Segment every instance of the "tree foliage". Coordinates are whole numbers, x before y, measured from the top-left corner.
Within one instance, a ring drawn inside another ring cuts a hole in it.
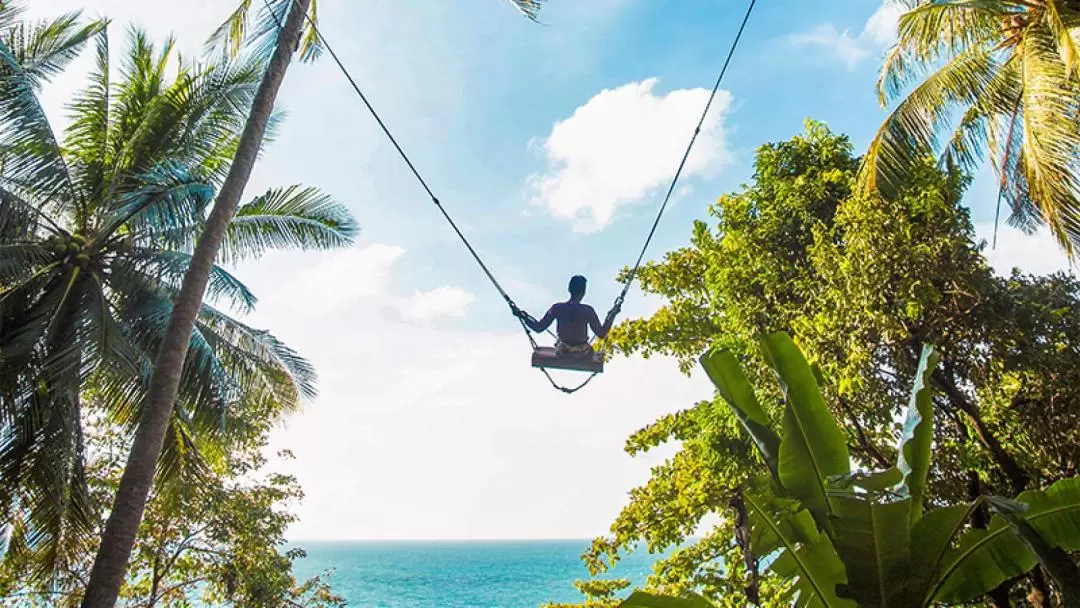
[[[939,152],[943,162],[972,170],[988,158],[1000,178],[1001,196],[1012,206],[1012,223],[1027,229],[1045,223],[1071,256],[1080,240],[1080,169],[1074,152],[1080,144],[1080,6],[1073,0],[905,0],[907,10],[899,22],[899,40],[885,60],[878,86],[882,104],[898,100],[871,144],[866,159],[865,184],[889,195],[904,186],[909,172],[926,152]]]
[[[346,603],[331,591],[325,576],[299,582],[290,574],[294,560],[304,558],[303,550],[286,546],[285,529],[297,518],[288,510],[304,496],[293,477],[266,472],[265,452],[271,419],[263,419],[243,433],[232,433],[224,459],[197,484],[158,486],[143,521],[127,579],[121,592],[119,606],[146,608],[187,607],[197,600],[209,605],[272,608],[310,607],[339,608]],[[48,583],[26,578],[27,561],[23,555],[5,561],[0,571],[0,606],[77,606],[92,564],[93,552],[81,553]],[[103,418],[88,424],[88,447],[92,455],[87,466],[95,510],[95,532],[99,534],[105,522],[105,506],[117,487],[131,438]]]
[[[751,593],[764,605],[780,601],[792,591],[782,577],[763,572],[759,578],[741,543],[745,530],[737,525],[742,491],[766,462],[740,426],[754,420],[785,424],[782,393],[772,384],[773,371],[757,349],[757,335],[787,331],[807,353],[852,459],[860,469],[887,469],[896,462],[899,408],[917,371],[922,344],[934,342],[944,363],[932,374],[936,467],[927,473],[923,499],[933,507],[965,502],[982,493],[1012,495],[1076,475],[1077,436],[1080,315],[1076,315],[1080,284],[1070,275],[996,277],[976,244],[968,213],[958,204],[968,180],[960,174],[938,170],[932,157],[922,159],[896,197],[881,201],[856,187],[860,164],[847,139],[811,122],[804,135],[758,148],[753,181],[738,192],[723,196],[709,211],[713,225],[696,221],[689,246],[671,252],[640,271],[642,289],[666,301],[651,318],[627,321],[614,331],[611,342],[622,354],[672,355],[688,373],[701,351],[724,348],[741,363],[760,410],[738,413],[710,399],[664,417],[630,437],[625,448],[632,455],[673,440],[682,447],[632,494],[607,537],[597,539],[583,557],[594,575],[607,570],[620,554],[641,545],[652,552],[678,548],[656,565],[648,587],[699,591],[719,605],[743,605]],[[702,522],[719,518],[719,524],[701,529]]]
[[[261,73],[261,63],[248,59],[200,63],[174,60],[171,41],[158,49],[136,29],[116,68],[104,23],[80,28],[73,17],[37,27],[16,23],[0,33],[0,508],[7,523],[6,558],[24,560],[28,576],[46,580],[79,559],[92,546],[95,505],[88,486],[86,419],[100,417],[130,435],[141,414],[153,360],[209,204],[227,167]],[[246,432],[258,419],[290,411],[315,393],[315,374],[309,363],[268,333],[248,326],[231,317],[228,309],[248,312],[256,297],[222,266],[213,266],[210,289],[197,321],[159,468],[161,482],[185,485],[222,464],[232,434]],[[340,247],[350,243],[357,228],[347,209],[311,188],[276,188],[243,206],[225,246],[227,260],[257,257],[271,249]],[[71,122],[65,135],[54,133],[38,99],[39,87],[93,40],[96,63],[85,89],[70,102]],[[82,394],[92,387],[99,398],[84,404]],[[0,17],[9,17],[12,5],[6,4]]]

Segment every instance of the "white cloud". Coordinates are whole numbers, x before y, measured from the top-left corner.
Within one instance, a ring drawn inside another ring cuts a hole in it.
[[[1008,277],[1012,272],[1013,268],[1017,268],[1026,273],[1035,274],[1047,274],[1071,269],[1067,257],[1047,231],[1041,230],[1031,235],[1007,226],[1001,226],[998,232],[997,250],[991,250],[989,243],[992,243],[993,223],[987,223],[976,226],[976,231],[980,239],[985,239],[988,244],[984,252],[997,274]]]
[[[894,45],[897,41],[899,19],[903,13],[903,7],[895,0],[886,0],[868,20],[860,37],[864,41],[882,49]]]
[[[288,448],[298,457],[282,471],[300,473],[306,495],[289,535],[296,539],[587,538],[604,533],[626,500],[626,491],[648,479],[650,468],[672,453],[674,446],[661,447],[653,454],[631,459],[621,449],[630,434],[662,416],[707,398],[713,391],[702,375],[687,380],[668,359],[617,359],[609,363],[607,372],[576,395],[566,396],[550,388],[540,373],[529,368],[529,345],[519,333],[436,332],[402,325],[391,332],[369,327],[363,341],[332,340],[321,324],[319,330],[281,328],[288,342],[303,351],[323,354],[316,362],[321,375],[319,399],[275,434],[273,448]],[[559,380],[578,383],[582,376],[563,373]],[[582,472],[586,469],[604,472],[602,481]]]
[[[276,306],[316,313],[326,313],[343,309],[361,300],[382,300],[389,294],[393,265],[406,253],[402,247],[382,244],[371,245],[318,254],[314,263],[306,255],[303,259],[304,269],[290,267],[289,261],[299,260],[295,254],[272,254],[251,265],[252,284],[266,286],[256,289]]]
[[[839,30],[836,26],[830,23],[818,25],[810,31],[789,36],[789,42],[797,46],[806,46],[819,47],[852,69],[864,59],[872,54],[878,53],[896,43],[898,22],[903,8],[894,0],[885,0],[882,4],[869,18],[860,34],[854,36],[849,29]]]
[[[793,35],[788,39],[797,46],[816,46],[824,49],[851,68],[856,65],[866,56],[867,52],[859,38],[851,35],[849,30],[840,31],[832,24],[822,24],[807,32]]]
[[[578,232],[600,231],[609,224],[620,207],[638,202],[669,182],[709,95],[706,89],[675,90],[663,95],[654,92],[658,79],[652,78],[602,91],[576,110],[571,117],[557,123],[542,144],[549,166],[547,172],[529,177],[526,187],[528,199],[557,218],[571,221]],[[684,170],[684,178],[712,175],[731,160],[723,124],[733,99],[729,92],[721,91],[715,100]]]
[[[418,292],[403,301],[400,307],[401,312],[405,320],[424,323],[443,318],[464,318],[475,300],[474,294],[459,287],[441,286],[430,291],[424,292]]]

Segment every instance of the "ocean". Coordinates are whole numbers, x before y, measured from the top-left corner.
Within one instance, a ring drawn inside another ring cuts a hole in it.
[[[294,572],[300,580],[331,570],[329,579],[334,591],[347,599],[350,607],[375,608],[537,608],[545,602],[580,602],[582,597],[573,586],[574,579],[587,578],[587,571],[579,558],[590,541],[477,541],[297,542],[307,553],[307,558],[295,561]],[[629,578],[635,585],[644,583],[656,558],[642,550],[625,558],[609,576],[613,578]]]

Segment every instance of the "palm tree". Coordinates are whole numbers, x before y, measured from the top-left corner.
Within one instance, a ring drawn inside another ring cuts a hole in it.
[[[299,52],[302,59],[311,60],[319,55],[320,42],[314,0],[264,0],[265,7],[250,43],[259,53],[270,56],[267,69],[257,92],[232,163],[204,228],[196,243],[190,266],[184,276],[155,364],[147,401],[92,571],[82,608],[109,608],[115,603],[154,477],[154,467],[166,436],[170,411],[181,384],[184,362],[203,296],[211,278],[212,268],[255,163],[281,85],[294,54]],[[217,40],[227,42],[232,52],[237,52],[248,33],[248,21],[252,0],[243,0],[228,22],[214,35]],[[511,0],[525,14],[534,20],[543,0]]]
[[[181,62],[176,78],[168,81],[172,42],[157,53],[142,33],[134,30],[118,83],[110,82],[109,39],[100,23],[78,37],[81,41],[97,35],[96,64],[89,87],[71,104],[73,121],[61,146],[37,101],[34,65],[46,65],[16,48],[26,37],[0,35],[0,481],[0,510],[10,526],[8,556],[34,565],[38,577],[47,577],[93,543],[86,533],[94,527],[84,471],[83,419],[94,415],[133,433],[142,414],[153,366],[183,275],[190,264],[195,241],[206,224],[206,210],[222,182],[265,65],[258,60],[214,62],[206,66]],[[220,302],[240,311],[251,310],[256,298],[220,265],[211,265],[208,300],[200,303],[183,370],[183,386],[168,413],[162,456],[154,462],[165,482],[190,479],[227,449],[228,442],[249,430],[251,407],[264,413],[291,409],[315,391],[312,367],[268,333],[249,328],[213,305]],[[350,244],[357,228],[347,210],[316,190],[294,186],[274,189],[239,207],[222,243],[223,259],[240,260],[282,247],[327,248]],[[78,45],[71,29],[45,28],[33,48],[47,48],[48,32],[71,39],[69,59]],[[81,396],[90,387],[106,407],[88,412]]]
[[[876,135],[866,156],[863,178],[867,186],[887,194],[903,182],[915,156],[935,151],[947,165],[974,170],[988,154],[1000,178],[1000,195],[1012,208],[1010,223],[1028,230],[1045,223],[1071,257],[1080,243],[1080,166],[1076,152],[1080,146],[1080,1],[1073,0],[906,0],[907,10],[900,20],[898,45],[887,55],[878,87],[882,105],[900,99]]]

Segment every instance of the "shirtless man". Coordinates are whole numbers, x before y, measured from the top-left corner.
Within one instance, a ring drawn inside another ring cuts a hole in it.
[[[586,291],[587,281],[585,277],[579,275],[571,278],[569,285],[570,300],[553,304],[541,320],[537,320],[527,313],[515,307],[512,312],[521,319],[530,330],[539,333],[547,330],[553,322],[557,322],[557,337],[556,352],[561,356],[590,356],[594,351],[589,342],[588,330],[591,329],[598,338],[605,338],[609,331],[620,308],[617,304],[608,315],[602,326],[593,307],[582,302]]]

